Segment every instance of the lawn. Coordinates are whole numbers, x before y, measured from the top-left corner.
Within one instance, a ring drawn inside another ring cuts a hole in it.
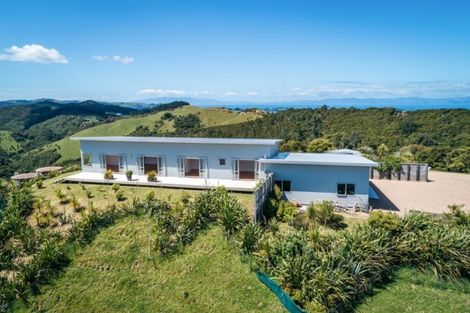
[[[358,307],[356,311],[360,313],[388,313],[403,312],[418,313],[463,312],[470,312],[470,280],[465,280],[454,282],[450,282],[438,281],[431,272],[424,273],[414,269],[405,268],[399,271],[395,281],[387,285],[382,289],[377,289],[375,295],[366,299],[366,301]]]
[[[88,206],[92,203],[93,207],[99,209],[103,209],[112,204],[118,205],[130,201],[136,197],[142,199],[150,192],[154,192],[156,198],[172,202],[177,202],[184,196],[188,196],[193,197],[199,193],[204,192],[199,190],[190,190],[155,187],[131,186],[119,186],[127,200],[120,202],[116,200],[116,195],[112,188],[112,185],[65,183],[58,183],[60,179],[74,173],[67,173],[56,177],[42,181],[44,186],[40,189],[34,186],[35,195],[50,201],[55,210],[61,212],[65,211],[69,215],[74,218],[79,218],[80,214],[74,212],[71,204],[60,204],[59,200],[56,195],[56,191],[59,189],[63,191],[69,199],[74,194],[81,205]],[[235,193],[239,201],[244,204],[250,214],[253,208],[253,195],[249,193]],[[92,198],[87,197],[87,191],[91,192]]]
[[[241,262],[237,250],[224,239],[221,229],[215,226],[199,234],[195,242],[185,248],[184,252],[168,260],[148,259],[148,220],[144,217],[128,217],[100,233],[91,245],[84,248],[60,277],[50,285],[43,287],[40,294],[29,299],[31,305],[16,303],[15,312],[169,312],[284,312],[276,297],[258,280],[247,264]]]

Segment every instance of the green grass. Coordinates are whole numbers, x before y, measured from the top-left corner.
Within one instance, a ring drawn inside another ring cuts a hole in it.
[[[275,296],[263,285],[258,280],[247,264],[241,262],[237,250],[224,239],[221,229],[215,226],[204,232],[200,233],[194,243],[186,247],[183,253],[168,260],[155,259],[155,264],[148,256],[148,220],[144,217],[128,217],[98,235],[92,244],[84,248],[60,277],[51,285],[43,287],[40,294],[29,299],[30,306],[18,303],[14,311],[21,312],[153,312],[283,312],[282,308]]]
[[[20,147],[20,146],[11,135],[9,131],[0,130],[0,149],[10,153],[13,152],[17,151]]]
[[[193,197],[199,193],[204,192],[199,190],[189,190],[169,188],[150,187],[138,186],[120,186],[120,190],[124,191],[124,195],[127,199],[122,202],[117,202],[115,193],[112,189],[112,185],[93,184],[57,183],[61,178],[72,175],[74,173],[67,173],[51,179],[43,180],[43,188],[39,189],[34,185],[34,191],[36,196],[51,201],[52,206],[54,206],[59,213],[64,211],[74,218],[80,218],[80,214],[73,212],[72,204],[60,204],[55,192],[57,189],[61,189],[69,199],[74,195],[82,206],[87,206],[92,202],[94,207],[98,209],[105,209],[107,205],[114,204],[118,205],[125,202],[130,201],[135,197],[142,199],[150,192],[154,192],[156,198],[172,202],[176,202],[180,200],[183,195],[189,195]],[[244,204],[251,215],[253,208],[253,195],[248,193],[235,193],[238,200]],[[86,190],[92,191],[92,198],[87,198]]]
[[[185,106],[171,111],[173,115],[180,115],[197,114],[201,119],[204,126],[207,127],[218,125],[225,125],[239,123],[255,119],[262,115],[256,112],[239,112],[218,108],[200,108],[192,106]],[[83,130],[74,134],[73,136],[105,136],[128,135],[135,130],[138,125],[146,126],[153,130],[155,122],[159,121],[163,114],[170,111],[164,111],[156,113],[140,116],[121,119],[110,123],[100,125]],[[56,142],[50,144],[44,147],[46,149],[52,149],[56,147],[61,156],[58,162],[63,162],[73,160],[79,158],[79,143],[68,138],[65,138]],[[166,121],[159,131],[169,132],[173,131],[173,121]]]
[[[360,313],[393,313],[397,312],[408,313],[428,313],[453,312],[458,313],[470,312],[470,280],[465,280],[454,282],[438,281],[430,271],[424,273],[414,269],[404,268],[398,272],[397,276],[395,281],[387,285],[382,289],[377,289],[375,295],[366,299],[366,301],[358,307],[356,311]]]

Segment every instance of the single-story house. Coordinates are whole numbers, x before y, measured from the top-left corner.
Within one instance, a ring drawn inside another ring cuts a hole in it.
[[[118,136],[116,137],[75,137],[71,139],[80,141],[82,172],[65,178],[70,181],[97,182],[105,182],[103,174],[107,169],[113,171],[119,183],[141,185],[149,185],[185,188],[204,188],[223,185],[228,189],[239,191],[254,191],[258,181],[263,179],[268,175],[272,175],[275,182],[281,189],[289,200],[305,205],[315,201],[330,200],[340,205],[369,207],[369,170],[378,164],[358,154],[345,151],[338,153],[287,153],[279,152],[280,139],[251,139],[159,137],[140,137]],[[148,182],[146,176],[151,170],[158,173],[158,182]],[[125,172],[129,170],[133,171],[134,177],[131,181],[126,181]]]

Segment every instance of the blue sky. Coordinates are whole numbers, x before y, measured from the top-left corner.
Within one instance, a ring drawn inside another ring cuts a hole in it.
[[[297,100],[344,97],[447,97],[470,96],[470,1],[256,1],[87,1],[83,0],[55,1],[5,1],[0,5],[0,99],[25,99],[45,97],[65,99],[130,100],[173,96],[255,101]]]

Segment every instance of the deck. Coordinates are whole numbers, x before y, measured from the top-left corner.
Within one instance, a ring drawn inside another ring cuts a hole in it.
[[[105,180],[102,173],[81,172],[63,178],[63,181],[68,182],[75,182],[101,184],[111,184],[115,183],[123,185],[155,187],[161,187],[187,189],[209,189],[221,186],[224,186],[227,190],[241,192],[253,192],[256,186],[256,180],[238,180],[216,179],[207,179],[191,177],[158,177],[156,182],[151,182],[147,181],[147,176],[141,175],[133,175],[132,179],[130,182],[124,174],[114,174],[114,179],[110,180]]]

